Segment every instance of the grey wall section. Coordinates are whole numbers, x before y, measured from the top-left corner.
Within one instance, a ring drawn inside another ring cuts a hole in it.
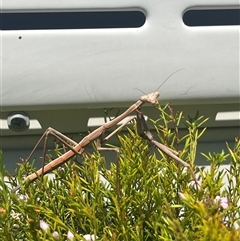
[[[201,166],[205,165],[209,165],[210,163],[206,161],[204,157],[199,153],[220,152],[223,150],[227,151],[225,141],[227,141],[231,148],[234,146],[234,132],[236,131],[236,135],[240,131],[239,128],[234,131],[233,132],[232,136],[228,136],[228,137],[224,134],[224,130],[220,129],[216,131],[220,134],[218,137],[219,141],[209,141],[205,138],[201,138],[204,140],[198,143],[196,162],[197,165]],[[36,142],[39,136],[30,137],[21,138],[23,137],[16,137],[14,142],[18,143],[22,142],[26,139],[25,143],[30,147],[26,148],[22,148],[20,149],[16,147],[11,149],[5,148],[3,150],[3,156],[4,164],[10,173],[14,173],[14,170],[18,167],[17,162],[21,162],[20,158],[26,159],[30,153]],[[107,164],[110,165],[111,162],[116,162],[116,155],[112,152],[107,152],[105,151],[101,153],[106,159]],[[41,161],[40,157],[42,156],[42,146],[33,154],[33,159],[36,157],[35,166],[39,168],[41,167]],[[118,142],[115,137],[108,142],[117,146],[118,146]],[[54,148],[53,141],[54,140],[50,140],[48,148],[50,150]],[[79,135],[75,134],[76,135],[68,135],[75,140],[79,139]],[[206,138],[208,135],[212,135],[213,131],[210,130],[206,132]],[[92,152],[93,148],[90,146],[87,150],[87,152]],[[152,151],[155,151],[154,147]],[[217,139],[217,136],[214,137]],[[181,146],[178,147],[181,149]],[[228,162],[224,163],[227,164]],[[223,139],[226,138],[228,139]]]
[[[88,131],[96,129],[98,127],[88,127],[87,125],[89,117],[101,117],[106,116],[103,109],[61,109],[57,110],[50,110],[27,112],[30,117],[38,119],[43,129],[35,130],[26,130],[22,132],[16,132],[9,130],[4,130],[0,131],[0,147],[3,151],[4,163],[9,171],[13,172],[21,158],[27,158],[32,149],[39,139],[42,133],[50,126],[58,130],[77,142],[78,142],[85,136]],[[225,142],[227,142],[233,147],[235,138],[240,136],[240,128],[239,121],[224,121],[218,122],[214,120],[217,112],[222,110],[225,111],[236,110],[239,105],[234,104],[224,105],[222,104],[210,105],[197,104],[199,105],[183,106],[172,106],[174,113],[182,109],[184,117],[183,122],[189,117],[194,117],[199,110],[199,115],[203,115],[211,118],[205,124],[207,130],[203,136],[202,136],[198,145],[198,153],[219,152],[223,149],[227,150]],[[155,120],[159,118],[159,111],[154,107],[147,106],[142,109],[143,113],[150,118]],[[121,108],[116,107],[116,108],[110,110],[109,116],[116,116],[123,112],[127,107]],[[116,157],[113,153],[104,153],[108,163],[116,161]],[[198,165],[207,165],[209,164],[199,153],[196,160]],[[183,124],[181,124],[179,136],[184,136],[187,132]],[[118,138],[114,137],[108,142],[119,147]],[[37,158],[42,156],[42,144],[34,155]],[[50,139],[48,149],[54,149],[53,140]],[[156,137],[154,132],[152,123],[148,120],[148,125]],[[42,166],[39,158],[36,162],[38,167]],[[3,117],[7,118],[7,111]],[[88,151],[92,151],[91,147]],[[112,130],[117,127],[115,126]]]

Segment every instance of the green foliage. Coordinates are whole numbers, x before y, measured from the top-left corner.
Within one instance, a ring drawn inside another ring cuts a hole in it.
[[[178,127],[183,120],[183,116],[181,112],[174,114],[172,109],[168,106],[162,107],[158,106],[159,118],[151,121],[159,136],[155,138],[165,145],[176,150],[181,143],[184,147],[179,153],[179,157],[187,161],[198,176],[198,184],[194,182],[189,170],[168,157],[160,151],[158,152],[137,134],[135,125],[128,130],[128,134],[119,136],[120,147],[117,164],[111,164],[110,170],[106,168],[105,160],[97,150],[92,154],[84,154],[81,163],[75,162],[69,162],[59,169],[54,171],[55,178],[51,179],[47,176],[32,183],[22,183],[24,177],[34,171],[32,164],[22,162],[15,176],[10,176],[2,165],[2,158],[0,154],[0,234],[1,240],[11,241],[22,240],[91,240],[87,234],[92,235],[92,240],[146,241],[165,240],[198,240],[202,241],[215,240],[240,240],[239,224],[240,180],[240,142],[237,138],[233,149],[227,145],[228,152],[202,154],[210,163],[210,171],[198,169],[195,165],[195,161],[198,140],[205,130],[200,128],[207,120],[197,115],[184,122],[189,132],[184,136],[179,136]],[[231,159],[229,171],[219,171],[220,166],[227,158]],[[17,193],[11,192],[11,188],[16,186],[17,182],[21,183],[21,190]],[[228,178],[229,185],[224,189],[223,185],[223,176]],[[4,177],[8,176],[8,181],[4,181]]]

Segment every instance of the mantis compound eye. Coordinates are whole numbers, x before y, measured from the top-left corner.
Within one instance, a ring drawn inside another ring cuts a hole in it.
[[[21,112],[13,112],[8,116],[7,121],[8,127],[12,130],[18,132],[23,131],[28,128],[29,128],[30,123],[30,119],[29,118],[25,113]]]

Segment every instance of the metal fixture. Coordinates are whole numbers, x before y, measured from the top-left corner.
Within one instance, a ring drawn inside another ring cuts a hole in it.
[[[30,120],[28,116],[23,112],[12,112],[7,118],[7,122],[9,129],[13,130],[14,131],[19,132],[23,131],[28,128],[29,128],[30,122]]]

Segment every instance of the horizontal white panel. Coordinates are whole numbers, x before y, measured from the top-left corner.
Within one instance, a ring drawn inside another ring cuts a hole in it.
[[[98,107],[137,100],[142,92],[150,93],[156,90],[170,74],[179,69],[185,69],[172,76],[160,89],[160,101],[176,104],[211,103],[238,103],[240,90],[239,82],[239,26],[195,27],[187,27],[182,20],[183,14],[189,7],[218,6],[226,4],[231,7],[239,2],[226,0],[214,1],[192,1],[188,0],[178,1],[159,0],[145,1],[75,1],[37,1],[31,2],[24,0],[15,1],[11,0],[2,0],[2,8],[5,12],[30,11],[43,11],[81,10],[86,11],[94,9],[96,11],[118,9],[141,9],[146,15],[146,22],[141,28],[57,30],[33,30],[1,31],[1,94],[0,104],[3,110],[26,108],[44,109],[50,106],[57,108],[70,105]]]
[[[155,8],[157,0],[148,1],[142,0],[124,0],[120,1],[106,0],[91,0],[87,1],[83,0],[61,0],[63,1],[55,0],[50,1],[46,0],[35,0],[30,2],[27,0],[17,0],[19,1],[11,0],[2,0],[1,9],[6,11],[21,10],[25,11],[31,9],[35,9],[47,11],[45,10],[50,9],[71,9],[82,8],[86,9],[93,8],[110,8],[115,7],[119,8],[120,7],[139,6],[143,6],[146,8],[151,8],[149,7]],[[211,6],[216,5],[220,6],[225,5],[231,6],[233,5],[237,6],[239,4],[238,0],[210,0],[212,1],[206,0],[185,0],[177,1],[179,0],[174,0],[169,3],[177,7],[178,6],[187,6],[191,4],[193,6],[199,6],[206,5]],[[161,0],[161,4],[163,7],[167,5],[169,1],[165,0]]]
[[[240,120],[240,111],[229,111],[227,112],[218,112],[215,119],[217,121],[225,121]]]

